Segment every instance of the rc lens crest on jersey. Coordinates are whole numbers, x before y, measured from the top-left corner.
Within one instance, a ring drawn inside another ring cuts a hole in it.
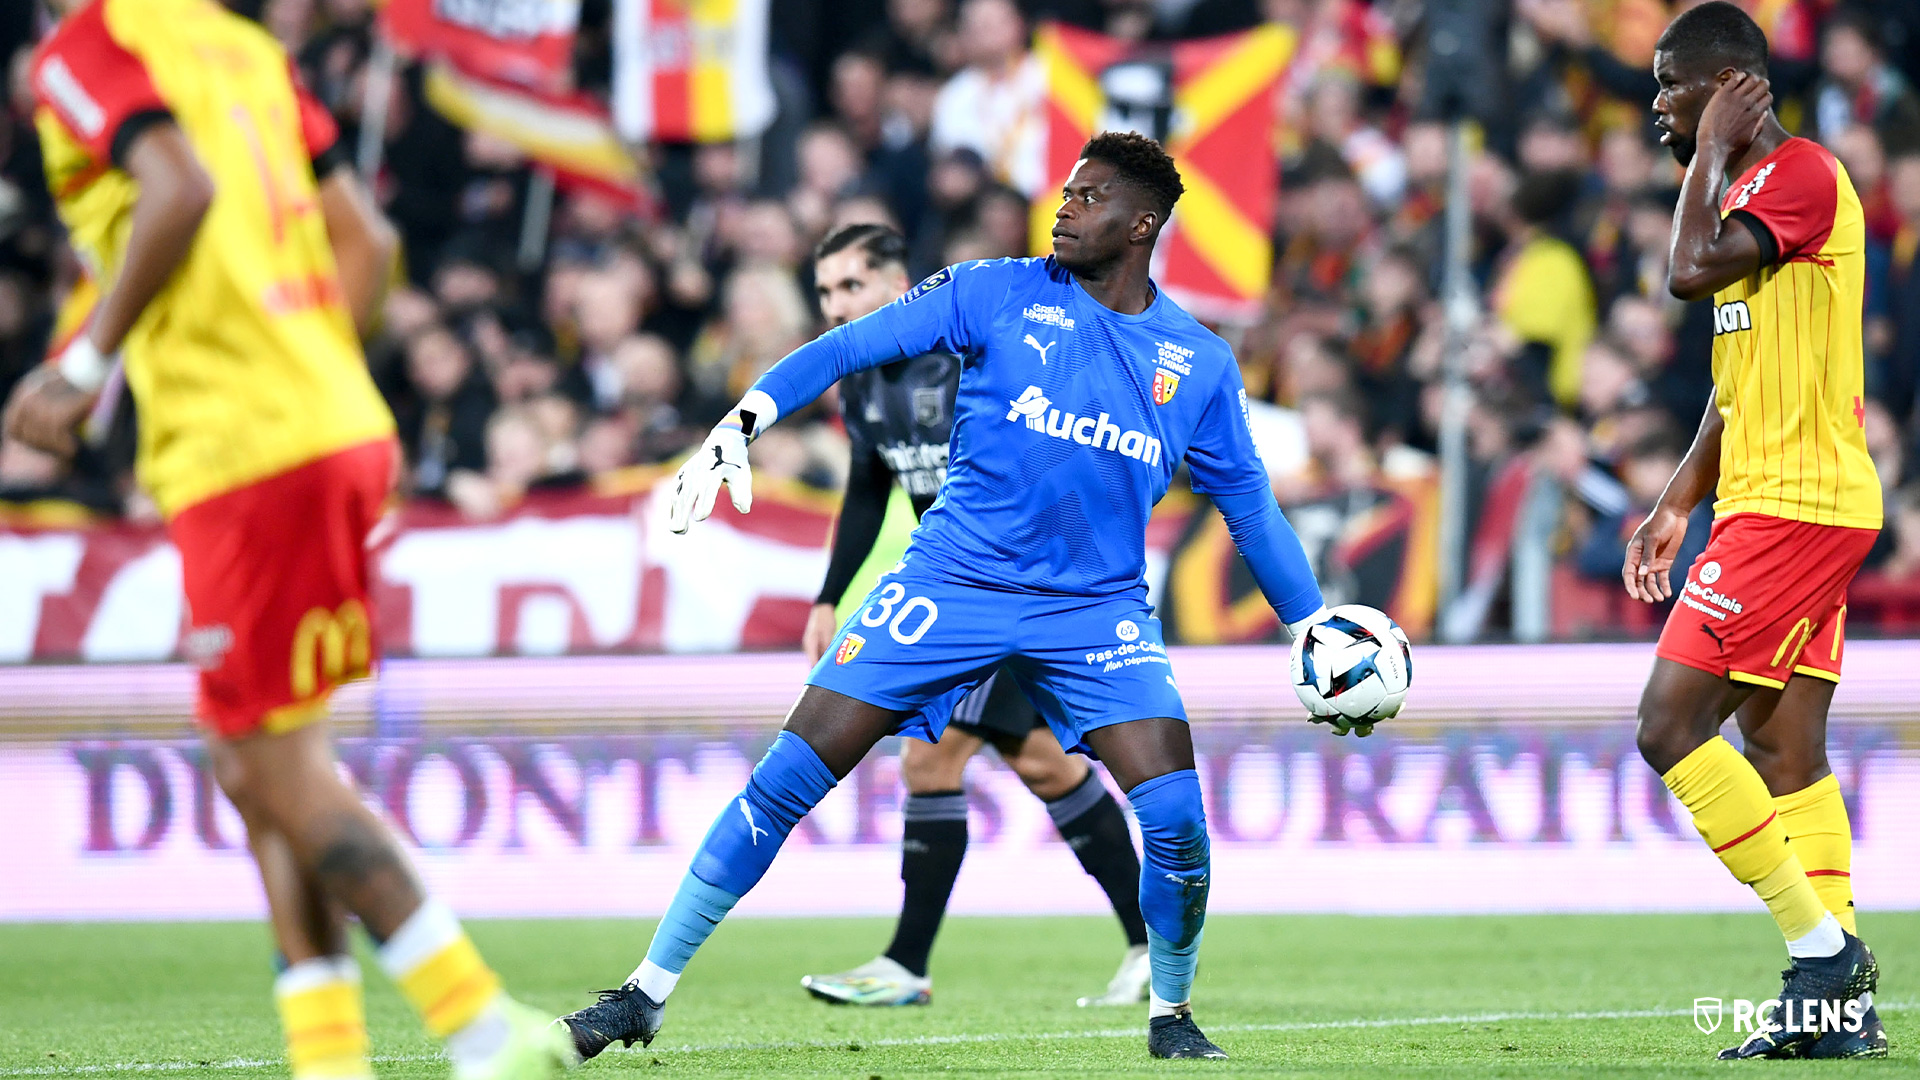
[[[835,656],[835,664],[844,665],[855,659],[865,644],[865,637],[855,633],[848,633],[842,640]]]
[[[1164,368],[1160,368],[1156,370],[1152,384],[1152,397],[1155,405],[1165,405],[1174,398],[1181,381],[1180,376]]]

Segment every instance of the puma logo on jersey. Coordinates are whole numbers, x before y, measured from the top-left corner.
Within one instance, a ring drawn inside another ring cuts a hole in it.
[[[1150,466],[1159,465],[1162,455],[1162,441],[1141,431],[1125,430],[1110,422],[1109,414],[1103,412],[1097,417],[1081,417],[1052,408],[1050,401],[1039,387],[1030,385],[1017,400],[1011,402],[1006,421],[1022,420],[1029,430],[1141,461]]]
[[[1725,304],[1715,305],[1713,309],[1716,335],[1752,329],[1751,315],[1747,303],[1743,301],[1735,301]]]
[[[1058,342],[1050,342],[1043,346],[1032,334],[1027,334],[1024,339],[1024,343],[1035,349],[1040,355],[1043,366],[1047,361],[1047,353],[1050,348],[1055,346]]]

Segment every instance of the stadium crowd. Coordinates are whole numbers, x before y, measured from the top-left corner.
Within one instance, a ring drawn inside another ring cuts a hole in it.
[[[1364,531],[1384,498],[1419,507],[1413,528],[1430,530],[1443,332],[1438,302],[1447,128],[1420,112],[1422,5],[1408,0],[774,0],[772,36],[780,118],[752,143],[648,149],[648,197],[640,210],[587,190],[561,194],[545,248],[526,260],[521,235],[532,170],[512,146],[453,127],[424,102],[418,70],[405,70],[391,105],[377,195],[404,238],[404,280],[392,293],[369,359],[401,425],[408,493],[447,500],[473,520],[496,518],[534,489],[566,487],[615,468],[663,463],[688,450],[761,371],[819,330],[807,260],[812,244],[841,223],[888,220],[908,235],[916,274],[959,260],[1028,254],[1028,200],[1046,196],[1032,162],[1045,79],[1030,53],[1032,26],[1050,18],[1132,39],[1168,40],[1286,22],[1299,42],[1281,87],[1271,148],[1281,165],[1272,287],[1258,323],[1224,329],[1286,448],[1269,456],[1282,502],[1331,513],[1329,558],[1365,559]],[[1630,611],[1617,586],[1622,545],[1682,456],[1710,391],[1711,305],[1676,302],[1664,289],[1667,240],[1679,171],[1650,128],[1652,42],[1677,9],[1659,0],[1514,0],[1497,114],[1474,130],[1471,162],[1472,270],[1487,313],[1471,340],[1474,572],[1501,565],[1515,494],[1548,477],[1562,502],[1553,536],[1556,630],[1653,630],[1657,616]],[[1773,94],[1789,128],[1827,144],[1847,166],[1869,215],[1866,428],[1888,498],[1887,528],[1854,595],[1854,625],[1920,626],[1920,321],[1920,3],[1744,0],[1773,39]],[[10,5],[0,37],[11,58],[0,159],[0,394],[44,355],[63,296],[78,278],[45,194],[23,69],[38,27],[32,5]],[[360,128],[371,36],[369,0],[256,0],[257,15],[286,45],[352,145]],[[69,468],[15,444],[0,445],[0,499],[69,498],[105,514],[152,515],[129,478],[131,409],[120,410],[113,434]],[[828,402],[755,443],[757,469],[823,488],[838,487],[846,448]],[[610,76],[607,0],[585,0],[575,70],[584,89],[604,89]],[[1397,565],[1365,601],[1383,604],[1415,571]],[[1431,559],[1431,543],[1407,543],[1404,560]]]

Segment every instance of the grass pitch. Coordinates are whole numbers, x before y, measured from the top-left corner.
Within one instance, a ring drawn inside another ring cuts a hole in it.
[[[1077,1009],[1073,999],[1102,987],[1122,949],[1111,919],[950,919],[934,956],[935,1004],[925,1008],[862,1010],[816,1004],[797,987],[800,975],[861,963],[884,944],[890,926],[882,920],[739,920],[723,926],[680,984],[654,1047],[606,1053],[579,1077],[831,1076],[867,1080],[928,1074],[1097,1077],[1204,1072],[1246,1076],[1425,1077],[1691,1077],[1763,1072],[1772,1077],[1920,1074],[1920,913],[1868,915],[1864,927],[1883,964],[1881,1006],[1893,1043],[1893,1061],[1717,1064],[1711,1054],[1731,1041],[1730,1024],[1709,1038],[1694,1028],[1694,997],[1763,998],[1777,990],[1783,950],[1764,915],[1422,918],[1220,917],[1210,921],[1196,993],[1197,1019],[1233,1060],[1165,1063],[1146,1058],[1142,1009]],[[284,1076],[264,927],[248,924],[0,925],[0,1080],[58,1075],[268,1078]],[[591,1000],[590,990],[618,982],[643,953],[653,925],[646,921],[472,923],[474,936],[520,998],[558,1013]],[[390,987],[369,964],[369,1013],[382,1077],[439,1077],[446,1069]]]

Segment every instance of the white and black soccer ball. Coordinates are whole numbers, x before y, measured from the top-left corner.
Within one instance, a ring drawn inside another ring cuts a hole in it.
[[[1411,649],[1404,631],[1383,612],[1365,605],[1349,604],[1333,608],[1326,619],[1308,627],[1292,644],[1291,675],[1297,695],[1310,712],[1317,717],[1343,717],[1355,723],[1370,723],[1393,717],[1401,707],[1411,683]]]

